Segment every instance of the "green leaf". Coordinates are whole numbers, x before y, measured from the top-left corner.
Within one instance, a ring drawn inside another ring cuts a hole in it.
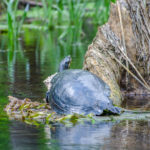
[[[115,0],[111,0],[111,2],[115,3],[117,1]]]
[[[40,114],[38,113],[33,113],[28,117],[30,118],[34,118],[40,116]]]
[[[93,119],[91,120],[92,124],[95,124],[95,119]]]
[[[28,119],[29,120],[24,120],[24,122],[30,125],[34,125],[39,126],[40,125],[37,121]]]
[[[19,110],[22,111],[25,105],[24,103],[20,106]]]
[[[31,105],[30,103],[25,105],[24,105],[23,109],[29,109]]]
[[[45,120],[46,120],[46,124],[49,124],[50,119],[55,113],[54,112],[49,114],[48,114]]]
[[[40,105],[36,108],[39,109],[43,107],[45,107],[46,104],[45,103]]]

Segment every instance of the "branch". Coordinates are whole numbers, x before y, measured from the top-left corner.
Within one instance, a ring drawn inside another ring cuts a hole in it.
[[[43,7],[43,4],[40,2],[31,1],[25,0],[19,0],[19,4],[23,4],[24,5],[29,4],[31,6],[36,6]]]

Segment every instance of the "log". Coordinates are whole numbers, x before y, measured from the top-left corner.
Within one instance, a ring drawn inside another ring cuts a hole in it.
[[[149,86],[147,82],[145,82],[149,80],[150,59],[150,32],[149,28],[150,22],[150,5],[148,0],[118,0],[116,4],[111,5],[110,17],[108,23],[100,27],[99,28],[95,38],[90,46],[89,46],[85,56],[84,66],[83,69],[88,70],[99,76],[101,78],[110,86],[111,92],[111,98],[116,105],[120,105],[123,99],[120,88],[121,84],[120,83],[126,82],[125,86],[121,86],[126,90],[136,90],[141,88],[141,84],[147,91],[147,88],[149,92]],[[130,76],[126,71],[130,71]]]
[[[99,29],[97,34],[91,45],[88,47],[88,51],[86,53],[85,58],[84,65],[83,69],[87,70],[95,74],[105,81],[109,86],[111,90],[111,98],[116,105],[121,105],[122,99],[121,93],[120,90],[119,83],[121,76],[120,77],[121,68],[111,56],[107,53],[108,51],[112,53],[112,55],[114,55],[118,56],[118,59],[122,59],[120,54],[119,51],[105,38],[109,36],[112,41],[113,39],[116,44],[118,39],[110,29],[108,24],[100,28]],[[104,35],[105,32],[108,35]]]

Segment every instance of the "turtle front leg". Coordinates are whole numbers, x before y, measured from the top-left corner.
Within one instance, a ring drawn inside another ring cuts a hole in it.
[[[46,93],[46,103],[49,103],[49,96],[50,92],[48,90]]]

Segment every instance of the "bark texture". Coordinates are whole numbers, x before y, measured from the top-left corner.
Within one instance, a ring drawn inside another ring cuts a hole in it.
[[[97,34],[85,55],[84,67],[83,68],[90,71],[94,73],[100,77],[110,86],[111,90],[111,97],[114,103],[115,104],[120,105],[122,100],[120,89],[120,81],[126,80],[125,79],[124,71],[120,64],[121,63],[126,65],[126,57],[122,54],[125,53],[137,68],[142,75],[146,78],[149,77],[150,71],[150,28],[149,30],[150,22],[150,4],[149,0],[118,0],[120,5],[112,4],[110,13],[110,17],[108,23],[99,28]],[[129,76],[127,82],[135,89],[139,88],[139,84]],[[136,72],[129,63],[129,69],[137,75]],[[119,10],[118,12],[119,5],[121,12],[121,20],[120,22]],[[120,25],[122,21],[122,26]]]
[[[120,42],[117,40],[119,40],[111,31],[108,25],[102,26],[104,27],[99,28],[98,32],[93,42],[89,47],[87,52],[85,56],[84,67],[83,69],[88,70],[97,75],[101,78],[110,86],[111,92],[111,99],[113,100],[114,104],[119,105],[121,104],[121,95],[119,86],[120,76],[120,67],[116,62],[110,55],[108,52],[108,51],[113,55],[117,55],[118,57],[118,59],[122,59],[120,53],[117,48],[116,48],[111,44],[115,41],[113,40],[118,41],[118,45]],[[111,41],[112,39],[112,43],[108,41],[107,36]]]

